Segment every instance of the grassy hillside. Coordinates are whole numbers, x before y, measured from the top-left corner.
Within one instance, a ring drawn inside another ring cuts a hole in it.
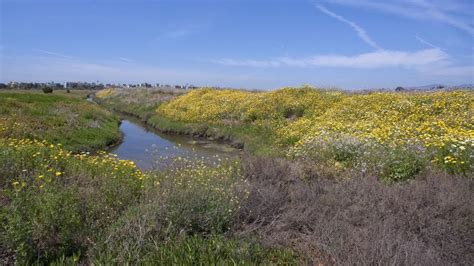
[[[0,138],[19,138],[45,140],[52,143],[61,143],[67,150],[76,151],[94,150],[107,147],[106,146],[118,141],[120,138],[118,117],[93,103],[85,101],[82,94],[75,93],[58,95],[58,93],[48,94],[38,93],[34,91],[30,92],[0,92]]]

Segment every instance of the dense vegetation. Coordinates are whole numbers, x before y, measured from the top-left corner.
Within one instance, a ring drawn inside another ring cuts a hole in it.
[[[388,181],[394,181],[410,179],[427,167],[436,166],[449,172],[472,176],[474,171],[474,93],[470,91],[449,91],[406,93],[385,93],[351,94],[338,91],[325,91],[306,88],[288,88],[267,92],[253,92],[233,90],[221,90],[205,89],[195,90],[170,101],[173,97],[162,98],[153,105],[142,105],[147,111],[131,111],[131,113],[141,117],[150,124],[161,130],[209,137],[227,140],[238,146],[244,146],[247,151],[259,155],[277,155],[318,164],[322,167],[330,167],[336,170],[358,169],[364,172],[371,172]],[[116,106],[129,106],[124,100],[123,92],[110,90],[98,93],[98,97],[104,102]],[[137,95],[147,95],[151,92],[137,92]]]
[[[200,160],[189,161],[179,158],[166,162],[169,167],[161,172],[141,172],[132,162],[121,160],[101,151],[92,156],[83,151],[97,147],[96,136],[106,136],[110,130],[117,134],[116,117],[97,106],[72,95],[6,93],[0,100],[8,104],[0,131],[0,263],[119,264],[319,264],[421,264],[428,265],[451,264],[468,264],[474,260],[473,151],[473,93],[463,91],[405,94],[384,93],[358,94],[315,90],[310,88],[287,89],[270,92],[201,89],[182,94],[169,90],[104,90],[97,93],[98,101],[106,107],[134,115],[160,130],[223,139],[243,147],[248,153],[237,161],[228,161],[212,166]],[[104,118],[96,118],[101,127],[87,127],[89,120],[80,115],[92,109]],[[14,129],[23,123],[38,125],[26,133]],[[75,118],[74,123],[64,124],[63,116]],[[115,121],[114,129],[104,126]],[[81,130],[90,130],[90,135]]]
[[[310,263],[367,265],[372,264],[467,264],[474,259],[472,220],[474,216],[473,198],[474,136],[474,95],[472,91],[444,91],[399,93],[389,92],[355,93],[304,88],[288,88],[267,92],[204,89],[194,90],[183,95],[163,98],[140,109],[128,111],[153,126],[164,131],[223,140],[236,144],[257,157],[245,156],[241,163],[249,194],[243,201],[234,221],[233,234],[242,237],[256,237],[266,246],[290,248]],[[147,95],[154,92],[108,90],[98,93],[99,100],[106,106],[113,105],[116,110],[123,110],[125,106],[123,94]]]
[[[58,263],[63,264],[111,264],[140,263],[188,264],[198,262],[202,264],[233,262],[241,264],[270,263],[293,263],[298,260],[292,252],[279,249],[264,247],[251,238],[241,239],[231,233],[241,203],[247,196],[246,183],[237,162],[211,167],[197,161],[187,162],[178,158],[167,171],[156,173],[143,173],[130,161],[120,160],[104,152],[98,152],[94,156],[84,151],[105,145],[106,136],[111,132],[117,135],[117,118],[93,103],[87,102],[73,92],[71,96],[45,95],[34,92],[0,93],[4,115],[0,132],[0,264]],[[87,127],[94,120],[98,127]],[[109,128],[106,123],[113,123],[115,127]],[[32,128],[28,129],[27,123],[31,123]],[[21,127],[25,128],[25,132],[17,129]],[[95,112],[92,117],[88,112]]]
[[[84,153],[74,154],[60,147],[44,142],[28,140],[0,139],[0,161],[3,166],[0,172],[2,192],[0,217],[2,224],[0,232],[4,262],[31,263],[63,262],[67,264],[80,261],[91,263],[147,263],[156,262],[180,264],[200,261],[205,264],[226,261],[257,263],[268,261],[296,261],[292,253],[267,250],[255,243],[225,237],[232,227],[232,223],[246,192],[245,183],[237,165],[225,165],[215,168],[208,167],[203,164],[177,162],[173,170],[162,173],[143,173],[134,166],[133,162],[118,160],[113,156],[102,153],[94,157]]]

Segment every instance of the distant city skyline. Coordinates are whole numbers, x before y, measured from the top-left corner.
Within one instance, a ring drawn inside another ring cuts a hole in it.
[[[307,84],[324,87],[336,87],[349,89],[392,88],[399,86],[422,86],[432,84],[455,85],[474,83],[474,30],[473,19],[474,1],[466,0],[317,0],[259,0],[155,1],[141,0],[99,1],[57,0],[2,0],[0,4],[1,19],[0,50],[0,82],[20,81],[25,82],[54,82],[79,81],[110,83],[193,84],[197,85],[255,89],[269,89]]]

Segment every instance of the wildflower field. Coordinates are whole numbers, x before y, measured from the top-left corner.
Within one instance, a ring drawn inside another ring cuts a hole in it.
[[[389,181],[410,179],[424,168],[434,166],[455,174],[474,175],[474,91],[447,91],[400,93],[389,92],[351,93],[302,87],[304,88],[287,88],[266,92],[254,92],[235,90],[218,90],[207,88],[194,90],[175,98],[170,98],[157,104],[154,115],[147,114],[146,121],[161,130],[202,136],[225,140],[239,144],[253,154],[271,156],[280,156],[319,164],[338,169],[348,168],[375,172]],[[118,92],[110,90],[107,95],[98,96],[105,102]],[[115,102],[121,98],[115,96]]]
[[[446,91],[415,93],[349,93],[304,87],[262,92],[231,90],[200,89],[187,92],[109,89],[96,93],[98,104],[86,101],[83,96],[60,94],[47,95],[36,92],[0,92],[0,264],[52,264],[61,265],[158,264],[193,265],[197,264],[280,265],[312,264],[363,265],[400,263],[409,265],[468,264],[474,259],[473,240],[474,233],[473,152],[473,115],[474,93],[470,91]],[[163,131],[227,141],[244,149],[245,153],[237,160],[210,164],[202,159],[162,158],[168,168],[146,172],[139,170],[132,161],[121,160],[112,154],[99,150],[119,138],[118,117],[105,108],[137,116],[147,123]]]

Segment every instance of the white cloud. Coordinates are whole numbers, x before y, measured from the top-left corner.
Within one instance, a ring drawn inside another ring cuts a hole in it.
[[[356,32],[360,39],[361,39],[370,46],[376,49],[381,49],[375,41],[373,41],[367,33],[365,29],[364,29],[354,22],[347,19],[335,13],[320,5],[316,5],[317,8],[324,13],[342,22],[347,24]]]
[[[416,19],[425,20],[430,20],[449,25],[456,28],[464,31],[474,36],[474,28],[469,20],[472,20],[472,10],[474,6],[473,4],[465,4],[455,0],[443,1],[407,0],[387,0],[383,1],[373,0],[324,0],[324,2],[357,7],[381,11],[381,12],[394,14],[400,16]]]
[[[284,57],[268,60],[257,60],[249,59],[245,60],[225,59],[215,60],[214,62],[224,65],[231,66],[269,67],[280,67],[284,66],[291,67],[335,67],[358,68],[374,68],[393,67],[416,68],[436,64],[443,64],[447,62],[449,57],[446,53],[436,48],[431,49],[426,49],[414,52],[410,52],[382,50],[350,56],[342,55],[318,55],[301,58]]]

